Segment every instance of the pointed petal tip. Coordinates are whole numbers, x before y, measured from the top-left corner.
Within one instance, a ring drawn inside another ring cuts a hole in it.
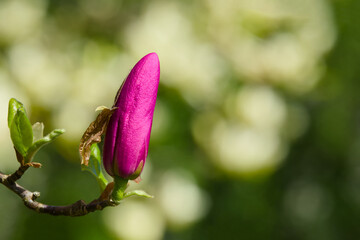
[[[152,63],[159,63],[159,59],[157,53],[154,52],[150,53],[146,55],[141,59],[144,60],[148,61]]]
[[[148,53],[145,57],[147,56],[150,57],[151,56],[155,58],[155,57],[158,58],[158,56],[156,52],[150,52],[152,53]]]
[[[157,53],[153,52],[146,55],[136,64],[135,69],[139,67],[141,68],[148,69],[145,71],[151,71],[149,72],[155,71],[152,73],[157,73],[153,76],[156,76],[156,78],[159,78],[160,72],[160,64],[159,59]]]

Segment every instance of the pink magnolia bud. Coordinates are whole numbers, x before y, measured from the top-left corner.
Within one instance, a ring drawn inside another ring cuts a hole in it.
[[[154,111],[157,95],[160,73],[160,65],[158,57],[156,53],[150,53],[142,58],[133,68],[120,89],[116,100],[114,106],[117,107],[110,119],[106,132],[103,151],[103,160],[106,171],[112,176],[118,176],[125,179],[136,179],[141,173],[147,156]]]

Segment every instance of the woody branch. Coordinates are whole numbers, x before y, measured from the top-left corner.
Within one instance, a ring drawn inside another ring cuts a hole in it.
[[[105,209],[103,208],[111,206],[115,206],[118,204],[109,199],[109,193],[111,193],[112,188],[112,184],[109,184],[99,198],[87,204],[82,200],[80,200],[70,205],[62,206],[56,206],[48,205],[41,203],[35,200],[40,196],[40,192],[33,192],[26,189],[17,183],[15,181],[19,180],[29,167],[30,166],[25,165],[21,165],[19,169],[12,174],[8,175],[0,172],[0,183],[6,186],[10,190],[19,196],[23,201],[25,206],[39,213],[44,213],[57,216],[61,215],[66,216],[82,216],[95,211]]]

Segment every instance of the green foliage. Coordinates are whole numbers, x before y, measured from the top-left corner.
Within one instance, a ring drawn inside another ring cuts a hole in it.
[[[28,118],[23,104],[15,99],[11,99],[9,103],[8,122],[9,125],[11,138],[15,148],[21,155],[25,157],[29,148],[32,144],[33,138],[33,134],[32,127]]]
[[[17,112],[17,110],[21,108],[24,109],[23,104],[15,99],[16,98],[11,98],[9,102],[8,113],[8,124],[9,128]]]
[[[35,142],[43,138],[44,124],[39,122],[35,122],[37,123],[33,124],[32,128],[33,132],[33,141]]]
[[[149,194],[142,190],[136,190],[132,191],[125,193],[124,198],[130,197],[133,196],[138,196],[148,198],[153,198],[153,196]]]
[[[66,131],[63,129],[55,129],[49,134],[44,137],[41,138],[34,142],[33,143],[30,148],[29,148],[25,158],[27,160],[24,162],[31,162],[31,161],[38,150],[45,145],[53,141],[58,137]]]
[[[81,166],[82,171],[87,171],[91,173],[96,179],[99,185],[101,191],[103,191],[108,183],[104,176],[101,166],[101,152],[97,144],[96,143],[91,145],[91,151],[90,156],[89,163],[87,166],[83,164]]]
[[[25,109],[22,103],[17,100],[13,98],[9,100],[8,115],[8,127],[9,125],[11,139],[16,150],[23,158],[25,164],[31,162],[34,156],[39,149],[48,143],[53,141],[59,136],[66,131],[63,129],[54,129],[51,133],[44,137],[43,138],[43,133],[44,127],[43,123],[36,123],[32,126],[28,117]]]

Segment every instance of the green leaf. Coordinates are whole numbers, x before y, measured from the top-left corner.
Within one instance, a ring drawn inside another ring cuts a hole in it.
[[[90,148],[90,158],[88,164],[89,165],[82,164],[81,167],[82,171],[87,171],[91,173],[96,179],[100,187],[101,191],[103,191],[108,183],[103,174],[101,166],[101,152],[97,144],[92,144]]]
[[[136,190],[132,191],[125,193],[124,198],[126,198],[132,196],[139,196],[147,198],[153,198],[153,196],[149,194],[142,190]]]
[[[96,178],[101,172],[101,155],[100,150],[97,144],[92,144],[90,150],[90,158],[88,166],[87,166],[83,164],[81,166],[83,171],[88,171],[94,175]]]
[[[111,196],[113,201],[118,204],[122,200],[129,197],[134,196],[139,196],[147,198],[153,198],[153,196],[149,194],[142,190],[134,190],[129,192],[125,192],[128,186],[128,180],[118,176],[114,176],[114,187],[112,192],[112,196]]]
[[[8,127],[10,128],[12,122],[17,112],[17,110],[21,108],[24,109],[23,104],[15,99],[16,98],[12,98],[9,100],[8,113]]]
[[[54,130],[44,137],[34,142],[28,150],[28,152],[25,158],[25,162],[31,162],[34,156],[39,149],[45,145],[53,141],[58,137],[66,131],[63,129],[56,129]],[[42,126],[40,129],[42,128],[41,132],[43,130],[43,124],[41,124]],[[37,134],[39,134],[38,132]]]
[[[39,122],[36,122],[36,123],[32,125],[33,135],[33,142],[35,142],[43,138],[44,124]]]
[[[23,107],[19,107],[21,108],[18,108],[15,115],[14,115],[10,124],[10,135],[15,148],[22,156],[25,156],[29,147],[32,145],[33,140],[33,136],[32,127],[29,120]]]

